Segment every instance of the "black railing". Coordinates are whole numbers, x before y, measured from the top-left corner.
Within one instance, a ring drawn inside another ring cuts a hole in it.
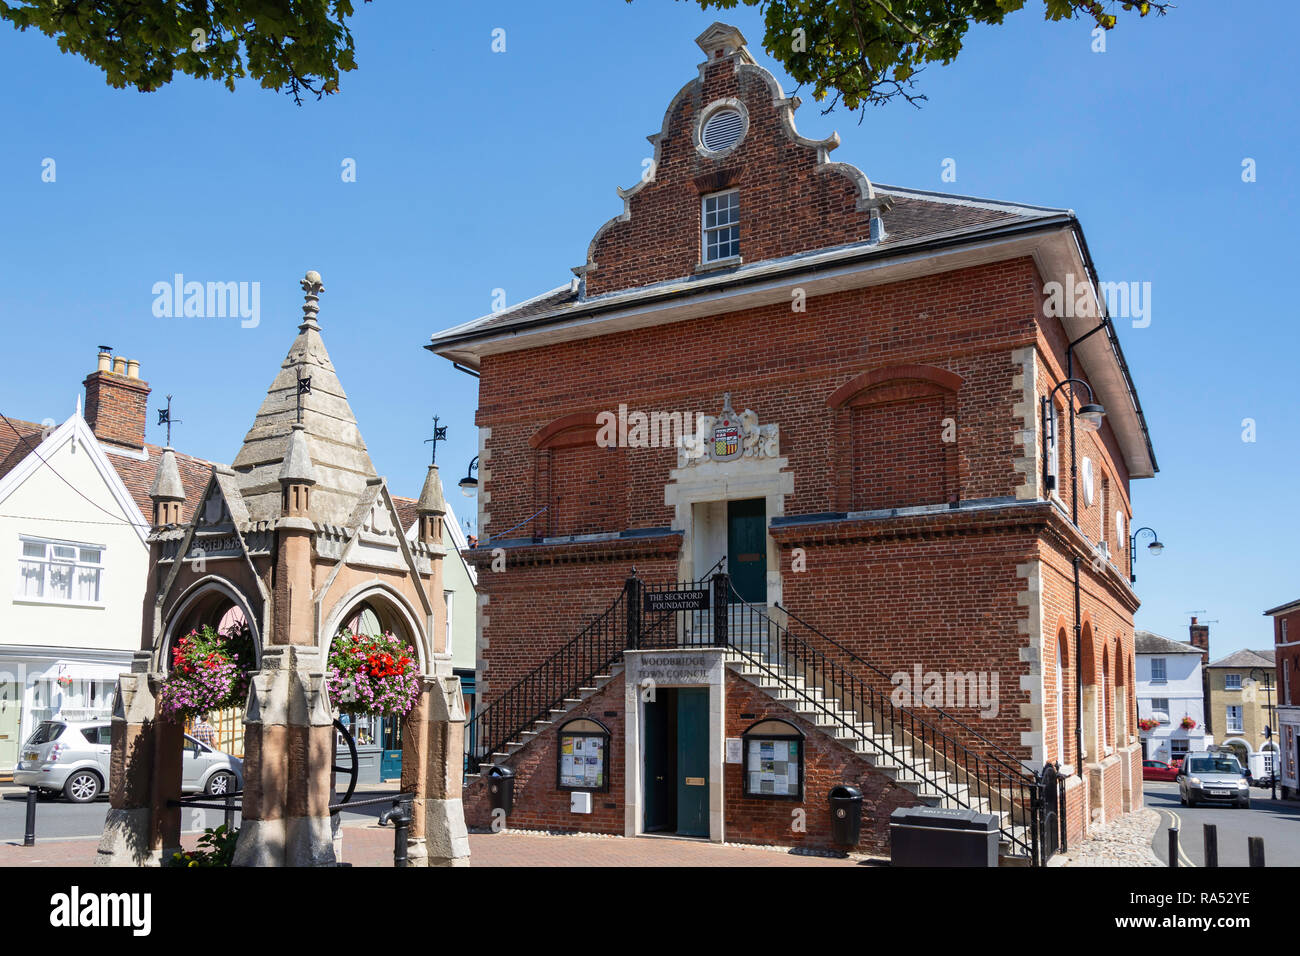
[[[521,735],[539,721],[549,720],[552,711],[563,710],[565,701],[578,698],[582,689],[599,674],[606,673],[620,658],[629,645],[629,628],[639,624],[639,605],[627,599],[637,579],[632,577],[612,604],[574,637],[524,677],[508,688],[467,721],[466,737],[471,743],[470,764],[492,763],[493,754],[507,754],[510,742],[523,742]],[[467,770],[472,774],[478,768],[470,766]]]

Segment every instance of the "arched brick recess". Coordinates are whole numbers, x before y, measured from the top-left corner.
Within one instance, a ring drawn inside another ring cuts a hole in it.
[[[869,370],[847,381],[828,395],[827,404],[833,411],[834,509],[842,512],[958,501],[960,494],[958,441],[942,442],[944,418],[957,419],[957,393],[962,383],[961,377],[945,369],[921,365],[898,365]]]
[[[597,412],[577,412],[562,416],[545,425],[530,437],[529,444],[534,450],[534,512],[546,509],[525,533],[552,536],[584,534],[624,528],[627,524],[626,451],[618,447],[600,448],[596,441],[598,431]]]

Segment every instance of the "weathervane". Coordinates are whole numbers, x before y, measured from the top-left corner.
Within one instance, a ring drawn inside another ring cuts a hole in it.
[[[303,405],[302,400],[304,395],[308,395],[312,394],[311,381],[311,377],[301,377],[300,370],[297,380],[297,395],[296,400],[297,404],[296,408],[297,422],[301,424],[302,420]]]
[[[158,425],[167,425],[166,434],[166,446],[171,447],[171,428],[172,424],[179,424],[184,422],[181,420],[176,420],[172,418],[171,404],[173,396],[169,393],[167,396],[167,407],[158,409]]]
[[[431,464],[436,464],[436,448],[438,442],[447,440],[446,434],[447,430],[447,426],[438,426],[439,416],[433,416],[434,428],[434,433],[432,438],[424,440],[424,443],[430,443],[432,447]]]

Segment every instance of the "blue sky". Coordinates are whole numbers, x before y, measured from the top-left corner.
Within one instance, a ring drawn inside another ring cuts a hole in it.
[[[513,303],[566,282],[597,227],[622,207],[613,189],[635,183],[668,103],[702,58],[692,39],[715,18],[739,25],[760,62],[795,87],[761,50],[762,20],[752,8],[703,13],[696,4],[656,0],[448,5],[383,1],[359,6],[353,24],[360,70],[344,77],[341,94],[302,106],[247,82],[235,92],[184,77],[153,95],[109,89],[98,71],[38,35],[0,27],[0,211],[0,310],[9,362],[0,385],[0,412],[31,420],[67,418],[100,343],[140,360],[156,406],[174,393],[180,449],[229,462],[288,346],[300,315],[299,277],[310,267],[324,275],[321,325],[377,466],[397,493],[418,494],[433,413],[451,426],[438,456],[452,479],[475,453],[475,382],[421,348],[432,332],[490,311],[494,288]],[[1150,327],[1118,327],[1150,425],[1162,473],[1134,484],[1135,524],[1154,526],[1168,546],[1160,558],[1139,558],[1140,626],[1184,640],[1189,610],[1210,621],[1213,655],[1272,642],[1264,609],[1300,596],[1294,548],[1300,435],[1294,370],[1300,337],[1285,275],[1295,275],[1297,58],[1270,54],[1259,25],[1284,38],[1300,30],[1300,6],[1275,1],[1225,15],[1217,6],[1189,3],[1162,19],[1124,17],[1097,54],[1086,23],[1044,23],[1034,1],[1002,27],[974,29],[958,62],[921,75],[928,102],[824,116],[805,91],[799,131],[818,138],[838,129],[843,143],[834,158],[857,165],[878,182],[1072,208],[1078,212],[1103,279],[1152,283]],[[189,280],[261,282],[261,324],[244,329],[237,318],[155,318],[151,286],[180,272]],[[956,160],[956,183],[940,181],[944,159]],[[1241,181],[1244,158],[1256,160],[1257,182]],[[42,160],[55,159],[56,182],[41,182]],[[506,52],[491,52],[493,29],[505,29]],[[356,183],[341,181],[344,159],[356,160]],[[1256,442],[1242,441],[1244,418],[1256,420]]]

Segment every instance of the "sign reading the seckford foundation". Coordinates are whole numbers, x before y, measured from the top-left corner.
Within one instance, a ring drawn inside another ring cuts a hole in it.
[[[650,681],[663,686],[701,684],[710,682],[710,670],[717,656],[703,653],[671,653],[667,654],[647,654],[641,660],[637,675],[638,681]]]
[[[707,610],[710,605],[709,588],[665,591],[644,591],[644,610],[648,613],[657,613],[677,611],[692,611]]]

